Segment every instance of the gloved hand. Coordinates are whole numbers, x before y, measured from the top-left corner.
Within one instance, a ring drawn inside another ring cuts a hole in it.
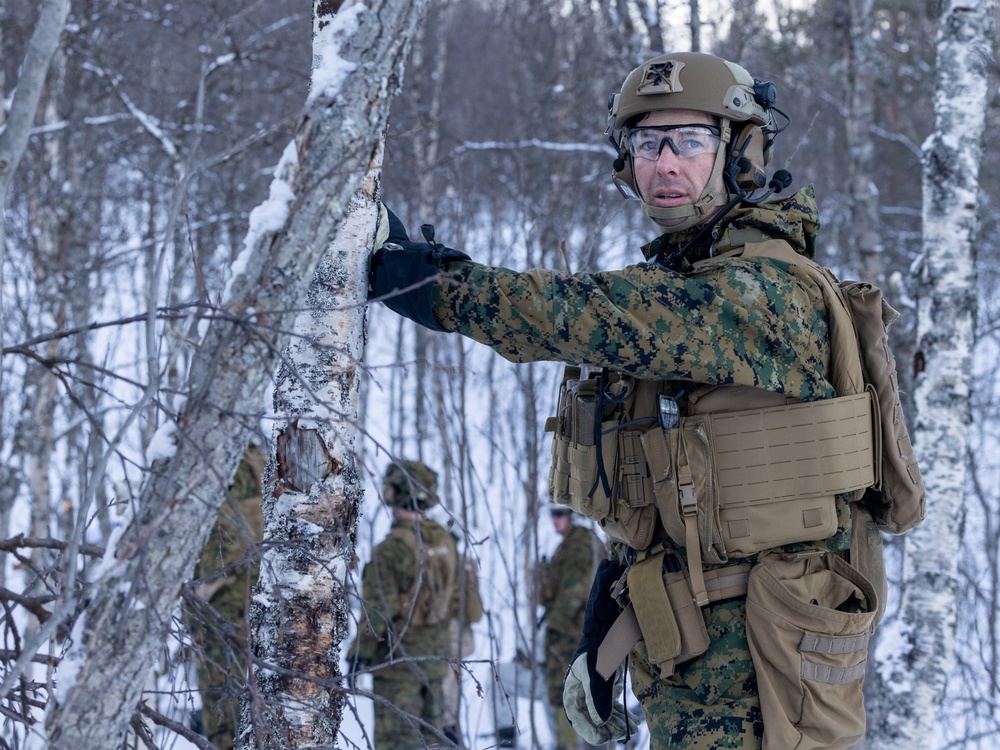
[[[598,648],[622,609],[611,595],[611,587],[625,571],[625,565],[604,559],[599,565],[587,603],[582,637],[564,680],[563,691],[563,704],[567,717],[579,736],[592,745],[621,740],[627,736],[629,725],[637,726],[640,719],[618,703],[624,689],[624,665],[620,666],[613,678],[607,681],[597,673],[596,665]]]
[[[445,260],[470,260],[468,255],[435,242],[433,226],[424,224],[421,229],[427,242],[417,242],[410,240],[402,222],[387,208],[380,206],[386,213],[380,215],[378,237],[382,234],[383,219],[389,228],[385,242],[372,255],[369,276],[369,298],[378,299],[395,312],[433,330],[443,331],[432,313],[432,279],[438,275]]]

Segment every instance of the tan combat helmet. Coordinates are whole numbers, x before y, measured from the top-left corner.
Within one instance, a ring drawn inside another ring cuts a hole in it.
[[[677,232],[694,226],[735,197],[751,203],[750,193],[765,186],[767,178],[764,168],[770,159],[773,137],[787,127],[789,118],[774,107],[776,96],[774,83],[757,81],[741,66],[709,54],[690,52],[662,54],[643,63],[628,75],[620,91],[610,97],[607,133],[618,154],[614,164],[613,181],[625,197],[642,200],[635,183],[629,140],[630,128],[647,112],[674,109],[702,111],[719,119],[720,146],[711,176],[694,206],[658,207],[642,202],[643,211],[653,219],[685,219],[665,231]],[[729,195],[715,195],[715,185],[721,171]],[[784,117],[785,123],[780,129],[775,125],[775,113]]]
[[[389,465],[384,476],[382,498],[387,506],[422,512],[439,503],[437,492],[437,473],[419,461],[402,460]]]

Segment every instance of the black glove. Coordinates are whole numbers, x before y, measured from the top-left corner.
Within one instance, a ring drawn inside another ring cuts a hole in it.
[[[433,330],[444,331],[433,315],[432,304],[432,279],[438,275],[445,260],[470,260],[469,255],[434,242],[434,227],[425,223],[421,229],[427,242],[415,242],[410,240],[403,224],[390,210],[386,209],[389,231],[386,241],[372,256],[369,274],[369,297],[378,299],[395,312]]]
[[[593,745],[624,739],[628,732],[629,720],[637,726],[639,719],[622,706],[614,705],[624,690],[624,664],[619,668],[612,679],[605,679],[598,674],[596,667],[598,648],[622,610],[610,593],[613,585],[625,571],[625,565],[604,559],[598,567],[586,607],[583,634],[564,680],[563,691],[564,710],[575,730],[583,739]]]

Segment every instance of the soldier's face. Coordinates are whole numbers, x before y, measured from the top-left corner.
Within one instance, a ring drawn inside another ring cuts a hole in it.
[[[633,158],[635,182],[643,201],[650,205],[661,207],[673,207],[694,204],[698,199],[710,179],[717,154],[708,152],[685,158],[681,157],[668,147],[663,147],[656,160]],[[711,116],[705,113],[691,110],[663,110],[649,113],[635,127],[690,125],[715,125]],[[725,192],[721,172],[716,181],[715,189],[717,193]],[[664,226],[680,223],[683,219],[657,221]]]
[[[571,513],[553,512],[551,516],[554,527],[557,532],[562,535],[565,536],[571,525]]]

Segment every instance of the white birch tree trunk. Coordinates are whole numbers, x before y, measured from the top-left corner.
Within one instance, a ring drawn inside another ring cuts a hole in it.
[[[869,739],[873,748],[932,748],[935,743],[934,729],[950,669],[961,584],[958,575],[966,473],[976,298],[975,249],[977,225],[978,181],[990,75],[988,57],[992,42],[994,4],[988,0],[943,1],[939,27],[934,132],[924,145],[923,209],[923,252],[919,268],[915,449],[927,491],[927,519],[905,538],[902,602],[898,619],[884,627],[879,646],[880,669],[891,703]]]
[[[348,632],[347,570],[354,552],[357,519],[363,493],[355,446],[358,431],[359,369],[364,350],[368,262],[376,230],[379,154],[315,275],[308,294],[309,310],[299,315],[294,331],[297,337],[286,351],[275,394],[275,411],[281,423],[275,431],[274,450],[266,475],[264,510],[265,532],[260,574],[249,616],[254,658],[255,699],[243,707],[240,748],[313,748],[334,746],[344,702],[339,686],[339,645]]]
[[[272,217],[262,232],[250,231],[242,263],[223,308],[218,310],[192,360],[187,401],[176,419],[176,452],[151,466],[139,498],[139,512],[93,582],[85,608],[73,628],[71,647],[60,665],[46,723],[49,745],[54,750],[105,750],[118,746],[138,703],[145,680],[162,649],[182,584],[188,579],[251,434],[255,430],[279,355],[288,344],[290,331],[321,258],[379,149],[390,100],[399,86],[408,43],[424,11],[424,3],[395,0],[346,3],[340,13],[333,3],[315,0],[315,16],[331,31],[321,70],[314,71],[310,107],[272,182],[272,195],[259,216]],[[46,637],[77,607],[76,586],[70,575],[61,599],[39,637]],[[17,680],[17,670],[9,671],[4,682],[3,691]],[[34,653],[33,644],[25,644],[24,653]]]
[[[294,329],[298,337],[286,351],[275,397],[276,411],[282,422],[276,432],[265,494],[265,551],[250,617],[256,699],[243,714],[253,719],[250,727],[244,721],[242,747],[277,748],[331,747],[335,742],[343,701],[335,680],[339,677],[339,644],[347,634],[346,572],[354,550],[355,527],[362,496],[362,481],[356,461],[359,367],[363,353],[367,282],[367,260],[375,233],[377,178],[373,172],[366,180],[320,266],[309,291],[310,311],[299,316]]]

